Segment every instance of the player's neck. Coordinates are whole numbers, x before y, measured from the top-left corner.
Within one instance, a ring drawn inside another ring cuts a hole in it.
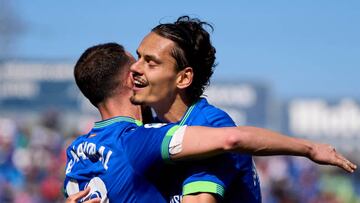
[[[104,120],[118,116],[124,116],[131,117],[138,120],[142,120],[141,115],[141,108],[142,107],[131,104],[130,99],[123,95],[122,94],[121,96],[110,98],[106,100],[106,101],[99,105],[99,108],[98,108],[102,118],[102,120]]]
[[[168,122],[176,122],[180,121],[183,116],[190,105],[190,103],[186,102],[186,100],[180,97],[182,96],[178,95],[177,96],[173,102],[168,104],[169,105],[162,105],[158,107],[160,108],[154,108],[155,111],[158,117],[162,120]]]

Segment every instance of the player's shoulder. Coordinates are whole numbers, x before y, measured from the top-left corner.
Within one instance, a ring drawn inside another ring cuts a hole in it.
[[[88,135],[89,134],[85,134],[77,136],[74,140],[72,140],[68,146],[67,145],[66,151],[73,151],[74,146],[75,147],[84,141]]]
[[[196,106],[202,113],[209,113],[219,115],[227,115],[227,113],[221,109],[209,103],[206,98],[201,98],[198,102]]]
[[[158,132],[163,131],[165,132],[172,128],[173,127],[178,125],[174,123],[148,123],[138,127],[135,131],[136,133],[140,133],[144,132],[144,131],[148,133],[151,132]]]
[[[73,140],[72,143],[76,143],[81,142],[88,137],[89,133],[85,134],[80,135]]]
[[[227,121],[232,123],[233,122],[229,114],[228,114],[223,110],[207,102],[208,101],[204,98],[203,98],[199,101],[201,102],[200,105],[202,108],[201,108],[199,113],[210,123],[212,123],[222,121]]]
[[[128,138],[130,138],[131,139],[136,137],[136,139],[140,139],[142,137],[147,139],[149,137],[153,136],[160,137],[167,134],[173,127],[177,126],[177,124],[173,123],[149,123],[141,126],[139,126],[131,130],[132,131],[123,137]]]

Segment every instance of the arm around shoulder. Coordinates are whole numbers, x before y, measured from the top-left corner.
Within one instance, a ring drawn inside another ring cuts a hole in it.
[[[204,158],[227,152],[231,152],[246,153],[259,156],[278,155],[284,155],[301,156],[306,157],[319,164],[330,165],[337,166],[349,172],[353,172],[356,168],[356,166],[340,154],[330,145],[312,142],[308,140],[287,136],[280,133],[262,128],[244,126],[244,127],[209,128],[206,127],[191,126],[186,128],[182,142],[182,150],[176,154],[171,154],[171,159],[194,158]]]

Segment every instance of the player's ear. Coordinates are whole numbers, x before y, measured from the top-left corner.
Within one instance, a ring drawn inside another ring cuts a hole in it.
[[[133,79],[131,75],[132,74],[130,71],[126,74],[124,74],[125,76],[124,75],[121,81],[124,81],[124,84],[121,86],[125,86],[132,89],[133,87]]]
[[[187,67],[185,68],[179,72],[178,71],[177,78],[177,87],[180,89],[184,89],[190,86],[193,80],[193,69],[191,67]]]

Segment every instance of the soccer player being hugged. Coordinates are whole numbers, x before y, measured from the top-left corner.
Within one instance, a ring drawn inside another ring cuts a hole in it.
[[[178,160],[195,159],[201,159],[228,152],[247,153],[258,155],[273,155],[278,154],[304,156],[318,163],[335,165],[353,173],[356,166],[327,145],[313,143],[308,141],[282,135],[265,129],[249,127],[235,127],[213,128],[184,125],[180,123],[143,125],[140,120],[142,119],[140,106],[133,105],[129,100],[133,95],[133,80],[130,73],[130,67],[136,60],[121,46],[114,43],[108,43],[91,47],[84,52],[76,63],[74,71],[76,84],[84,95],[98,110],[101,116],[101,120],[94,123],[93,127],[87,134],[80,136],[71,143],[67,149],[67,162],[65,172],[64,190],[68,197],[67,202],[86,201],[92,202],[101,200],[101,202],[168,202],[168,190],[160,191],[153,177],[160,177],[164,167],[170,162],[174,162],[178,165],[186,164]],[[141,85],[147,88],[145,78],[136,80],[143,80]],[[183,202],[191,202],[184,197]],[[174,172],[173,176],[177,176],[178,172]]]

